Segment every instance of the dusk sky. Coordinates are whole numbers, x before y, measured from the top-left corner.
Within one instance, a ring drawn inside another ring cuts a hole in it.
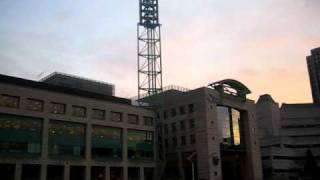
[[[160,6],[160,21],[162,25],[163,75],[164,85],[173,84],[192,89],[207,85],[212,82],[228,78],[236,79],[247,85],[253,93],[249,97],[256,100],[258,96],[266,93],[271,94],[276,101],[290,103],[311,102],[311,94],[305,57],[310,54],[310,49],[320,47],[320,0],[159,0]],[[116,95],[123,97],[134,97],[137,93],[137,82],[136,27],[138,20],[138,0],[0,0],[0,73],[34,80],[38,80],[42,77],[55,71],[63,72],[98,80],[109,82],[116,85]]]

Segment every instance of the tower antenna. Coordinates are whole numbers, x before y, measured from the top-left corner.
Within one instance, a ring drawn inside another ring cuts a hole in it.
[[[161,36],[159,20],[159,15],[158,0],[139,0],[140,16],[140,20],[137,26],[137,36],[138,40],[137,44],[138,52],[138,100],[144,97],[153,95],[158,93],[162,91],[162,73],[161,50]]]

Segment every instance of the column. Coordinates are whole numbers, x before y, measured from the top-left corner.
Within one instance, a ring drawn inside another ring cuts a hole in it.
[[[128,180],[128,168],[129,167],[125,166],[123,168],[123,180]]]
[[[64,168],[64,180],[69,180],[70,178],[70,165],[65,165]]]
[[[128,157],[127,144],[128,135],[127,130],[126,128],[123,128],[123,144],[122,149],[123,151],[122,156],[123,156],[122,158],[124,162],[127,162],[128,161]]]
[[[91,161],[91,138],[92,128],[91,124],[87,124],[86,127],[86,135],[85,150],[85,157],[87,162]]]
[[[105,180],[110,180],[110,166],[106,166],[105,169]]]
[[[140,180],[144,180],[144,167],[140,167],[139,170],[140,168]]]
[[[21,180],[22,170],[22,164],[16,164],[15,169],[15,175],[14,179],[17,180]]]
[[[42,138],[41,154],[41,158],[43,159],[47,159],[48,155],[48,141],[49,137],[48,139],[49,134],[48,133],[49,123],[49,119],[44,119],[43,122]]]
[[[184,174],[183,168],[183,164],[182,153],[180,152],[178,152],[178,166],[179,172],[178,172],[180,177],[183,179],[185,179]]]
[[[39,179],[43,180],[46,180],[47,178],[47,164],[42,164],[41,167],[41,178]]]
[[[91,166],[86,166],[85,169],[85,180],[90,180],[91,178]]]

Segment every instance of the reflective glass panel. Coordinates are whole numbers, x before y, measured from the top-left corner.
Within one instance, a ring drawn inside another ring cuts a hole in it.
[[[131,159],[153,159],[154,154],[153,150],[154,140],[153,136],[153,132],[144,131],[132,130],[128,130],[128,158]]]

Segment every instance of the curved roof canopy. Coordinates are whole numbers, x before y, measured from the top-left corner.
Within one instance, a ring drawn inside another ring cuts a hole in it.
[[[236,96],[243,97],[245,98],[247,94],[250,94],[251,92],[248,87],[247,87],[242,83],[236,80],[232,79],[227,79],[223,80],[209,84],[208,86],[215,89],[219,91],[221,91],[227,94],[230,94]]]

